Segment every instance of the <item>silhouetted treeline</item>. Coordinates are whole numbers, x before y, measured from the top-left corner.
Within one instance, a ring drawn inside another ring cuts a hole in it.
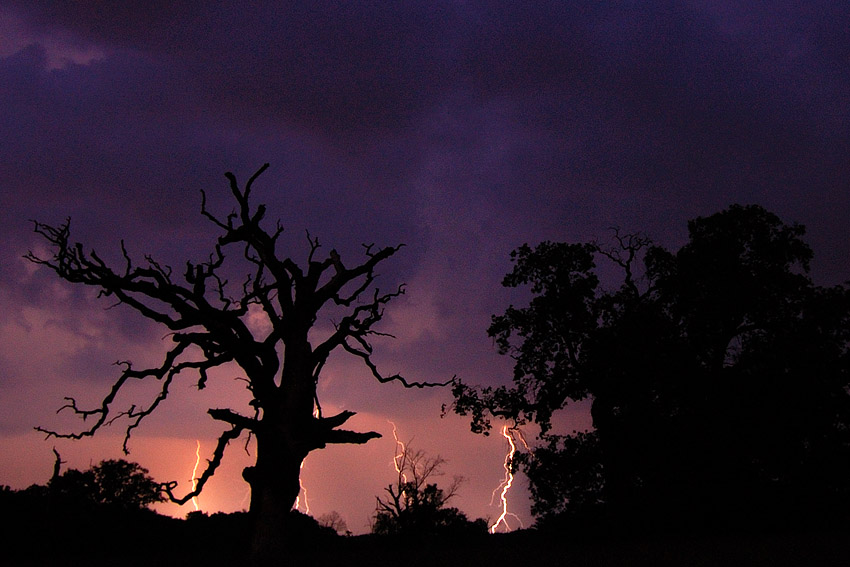
[[[573,567],[678,567],[682,565],[701,565],[707,567],[727,567],[737,565],[780,567],[845,565],[850,549],[845,529],[761,535],[743,534],[666,536],[591,534],[573,528],[557,532],[529,530],[507,534],[368,536],[341,537],[320,526],[310,517],[293,511],[289,527],[297,544],[268,565],[307,565],[317,567],[403,565],[407,567],[477,567],[483,565],[569,565]],[[104,566],[157,567],[194,565],[215,566],[251,565],[248,554],[251,525],[247,513],[217,514],[190,513],[186,520],[161,516],[149,510],[128,510],[100,505],[86,510],[57,508],[46,500],[42,486],[15,492],[5,487],[0,488],[0,519],[4,527],[0,533],[3,566]]]
[[[145,508],[133,508],[93,502],[85,499],[73,498],[51,491],[49,486],[34,485],[24,490],[14,490],[0,486],[0,519],[5,527],[0,534],[4,565],[174,565],[192,562],[209,565],[228,565],[243,564],[248,554],[252,525],[247,512],[210,514],[191,512],[185,520],[164,516]],[[297,545],[291,551],[297,555],[324,546],[330,541],[340,539],[332,529],[320,526],[312,517],[293,511],[289,516],[287,527]]]
[[[338,536],[333,529],[321,526],[312,518],[294,511],[288,517],[286,528],[293,536],[285,554],[269,564],[323,566],[392,565],[401,562],[407,567],[470,566],[505,564],[534,564],[609,567],[628,565],[661,567],[697,564],[709,567],[735,565],[794,566],[845,565],[850,549],[845,525],[824,529],[773,534],[682,535],[673,537],[634,532],[611,533],[600,524],[563,524],[559,530],[525,530],[517,533],[490,535],[482,529],[443,530],[439,534],[427,530],[394,535]],[[0,486],[0,547],[3,566],[34,565],[97,566],[248,565],[252,525],[248,513],[189,513],[185,520],[162,516],[148,509],[94,503],[50,495],[50,487],[34,485],[21,491]]]
[[[84,471],[73,469],[60,472],[62,462],[57,452],[53,476],[46,485],[33,485],[20,491],[0,486],[0,519],[5,527],[0,534],[5,558],[15,564],[62,565],[170,565],[189,560],[218,565],[240,563],[246,559],[253,525],[247,513],[215,514],[191,512],[184,521],[161,515],[148,508],[150,504],[163,501],[161,485],[148,475],[148,471],[136,463],[120,460],[104,460]],[[286,517],[286,528],[298,546],[309,549],[338,537],[333,529],[320,526],[312,517],[293,511]]]

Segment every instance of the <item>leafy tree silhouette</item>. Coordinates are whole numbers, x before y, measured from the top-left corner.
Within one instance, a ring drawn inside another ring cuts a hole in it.
[[[86,431],[65,433],[37,427],[49,436],[79,439],[94,434],[105,424],[126,418],[125,453],[131,433],[167,398],[171,384],[180,376],[195,374],[198,389],[204,389],[211,369],[233,364],[244,374],[246,386],[252,397],[247,415],[230,408],[211,408],[208,415],[225,425],[207,467],[200,476],[195,489],[180,498],[173,493],[176,483],[164,485],[170,500],[183,504],[198,495],[220,464],[227,444],[247,432],[256,440],[256,463],[242,472],[251,489],[250,513],[255,521],[253,548],[257,554],[273,556],[287,548],[286,525],[298,492],[301,461],[311,452],[331,444],[360,444],[381,436],[376,432],[358,432],[340,429],[355,413],[347,410],[333,416],[324,415],[316,390],[324,365],[334,351],[343,351],[359,359],[379,382],[397,382],[406,387],[426,387],[436,383],[410,382],[399,375],[383,375],[372,360],[371,337],[381,334],[373,328],[382,318],[385,305],[405,292],[403,285],[384,293],[374,286],[376,266],[399,251],[401,246],[379,248],[364,244],[365,259],[355,266],[346,265],[335,249],[321,258],[319,240],[308,236],[309,248],[305,267],[280,252],[278,245],[283,229],[279,224],[270,232],[261,226],[267,208],[250,204],[252,185],[268,167],[266,163],[241,187],[232,173],[226,174],[237,209],[222,219],[208,210],[204,192],[200,212],[220,231],[207,260],[197,263],[188,261],[181,275],[147,255],[141,265],[135,263],[122,242],[123,266],[111,267],[96,252],[70,240],[70,221],[55,227],[35,221],[35,232],[44,237],[53,250],[53,257],[42,257],[30,252],[25,258],[54,272],[63,280],[97,288],[101,296],[113,299],[168,329],[171,345],[158,366],[139,368],[122,361],[120,374],[98,407],[82,408],[70,397],[64,407],[92,423]],[[152,399],[117,412],[112,405],[125,385],[137,380],[160,383],[158,394]],[[229,286],[222,272],[238,269],[226,264],[225,251],[235,249],[247,275],[239,287]],[[318,339],[310,332],[316,320],[330,308],[337,317],[333,331]],[[248,317],[266,317],[267,326],[248,325]]]
[[[515,358],[513,387],[478,388],[459,382],[454,386],[454,411],[471,417],[472,430],[487,433],[491,415],[540,425],[543,444],[534,457],[524,456],[537,515],[544,521],[569,511],[602,506],[613,516],[638,523],[671,527],[733,521],[754,523],[787,522],[789,518],[822,519],[845,511],[850,498],[850,295],[848,286],[817,287],[808,276],[812,250],[803,242],[803,226],[789,225],[759,206],[737,206],[689,223],[689,240],[676,254],[654,245],[647,236],[614,232],[613,246],[543,242],[534,249],[525,244],[512,254],[515,266],[502,282],[509,287],[529,286],[532,297],[527,307],[509,307],[503,315],[494,316],[489,332],[502,352]],[[590,397],[594,431],[559,437],[551,432],[553,413],[570,403]],[[620,269],[620,284],[607,291],[600,283],[597,260]]]
[[[59,475],[54,475],[47,487],[49,492],[71,503],[85,503],[128,510],[145,508],[154,503],[165,501],[160,484],[148,475],[148,470],[133,462],[118,459],[116,460],[104,460],[85,471],[70,469]]]

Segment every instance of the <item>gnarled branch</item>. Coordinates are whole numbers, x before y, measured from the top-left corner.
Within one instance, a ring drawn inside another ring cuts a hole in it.
[[[397,373],[389,376],[384,376],[371,359],[372,350],[371,346],[363,339],[358,337],[354,337],[360,346],[360,348],[355,347],[344,341],[343,340],[342,346],[344,350],[362,359],[364,363],[370,370],[374,378],[382,383],[386,383],[396,381],[400,383],[406,388],[444,387],[452,383],[457,378],[455,376],[443,382],[427,382],[407,381],[404,377]]]
[[[85,421],[91,417],[96,417],[95,422],[87,429],[81,432],[63,433],[37,426],[35,430],[45,433],[48,437],[78,439],[93,436],[102,426],[111,424],[122,416],[131,420],[127,427],[122,447],[125,454],[129,454],[128,443],[133,430],[167,398],[170,386],[175,376],[185,369],[196,369],[201,375],[200,385],[205,379],[207,370],[232,359],[227,355],[196,361],[176,361],[192,342],[177,338],[177,344],[166,354],[163,364],[158,367],[136,370],[128,360],[115,363],[125,368],[99,406],[91,409],[82,409],[78,407],[76,399],[72,397],[65,397],[66,403],[57,412],[69,409]],[[135,404],[126,410],[111,416],[112,405],[117,395],[130,380],[143,380],[152,378],[161,381],[160,391],[151,403],[146,407],[138,408]]]
[[[231,440],[238,438],[243,431],[242,427],[234,425],[232,429],[224,431],[219,438],[211,460],[208,460],[208,464],[202,474],[198,479],[194,489],[190,492],[182,497],[175,497],[173,491],[179,484],[175,481],[171,481],[161,485],[161,489],[168,497],[171,502],[181,505],[184,504],[196,496],[200,495],[206,482],[213,476],[215,471],[221,463],[225,449]]]

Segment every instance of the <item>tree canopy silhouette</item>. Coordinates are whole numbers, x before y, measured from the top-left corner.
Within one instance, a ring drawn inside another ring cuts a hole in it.
[[[614,232],[613,246],[543,242],[533,249],[526,244],[511,254],[515,265],[502,284],[509,287],[530,286],[531,302],[494,317],[489,332],[502,352],[516,359],[512,387],[480,388],[456,382],[454,411],[471,417],[472,430],[487,433],[492,416],[539,424],[543,443],[533,455],[524,455],[536,513],[542,519],[589,507],[603,507],[613,514],[630,514],[678,525],[691,519],[787,517],[807,513],[809,518],[846,509],[850,495],[850,291],[847,286],[818,287],[808,275],[812,251],[803,240],[804,227],[786,224],[760,206],[733,206],[714,215],[689,222],[689,241],[674,254],[654,244],[644,235]],[[553,433],[554,414],[570,402],[592,399],[593,431],[560,436]],[[611,290],[602,285],[598,261],[617,267],[622,278]]]
[[[446,461],[438,455],[432,457],[420,450],[412,450],[408,444],[395,458],[398,479],[385,489],[386,495],[377,497],[376,508],[372,529],[373,533],[383,535],[456,535],[476,533],[486,534],[487,524],[482,518],[471,522],[458,508],[446,506],[455,495],[464,478],[455,476],[446,489],[439,487],[434,479],[443,474],[442,468]]]
[[[143,509],[154,503],[165,501],[160,484],[148,475],[148,470],[135,463],[120,459],[109,459],[91,467],[85,471],[70,469],[61,474],[54,474],[48,486],[50,492],[72,504],[80,505],[91,504],[129,510]],[[57,469],[60,462],[57,456]]]
[[[71,397],[63,407],[92,422],[90,427],[80,432],[63,433],[38,427],[49,436],[79,439],[122,417],[127,420],[124,450],[132,432],[167,399],[172,381],[194,373],[198,389],[204,389],[211,369],[234,363],[244,374],[246,386],[252,397],[247,415],[230,408],[211,408],[208,415],[225,425],[211,459],[191,492],[179,497],[174,494],[175,482],[163,486],[171,501],[183,504],[199,493],[220,464],[227,444],[247,432],[256,439],[256,463],[242,472],[251,489],[250,511],[256,522],[255,547],[258,551],[284,545],[283,527],[298,494],[300,465],[309,452],[333,444],[361,444],[381,435],[376,432],[357,432],[339,428],[355,414],[348,410],[325,416],[317,394],[317,383],[331,353],[342,350],[362,362],[379,382],[397,382],[406,387],[423,387],[437,384],[408,381],[398,374],[384,375],[373,362],[371,338],[380,334],[373,328],[382,318],[385,305],[405,292],[403,285],[384,293],[374,286],[376,266],[399,251],[401,245],[380,248],[364,244],[364,258],[358,265],[346,265],[335,249],[322,257],[319,241],[308,234],[309,251],[303,268],[277,248],[283,228],[264,229],[265,205],[251,206],[252,185],[268,167],[266,163],[241,187],[232,173],[226,173],[237,208],[223,219],[208,209],[204,192],[200,211],[219,232],[206,262],[187,262],[181,273],[147,255],[141,265],[132,260],[122,241],[123,266],[110,266],[96,252],[70,240],[70,222],[55,226],[35,222],[35,229],[53,248],[53,257],[42,257],[30,252],[25,258],[52,270],[64,280],[98,288],[100,296],[113,298],[169,330],[171,345],[158,366],[140,369],[128,362],[120,363],[122,371],[98,407],[83,408]],[[129,383],[136,380],[159,381],[159,393],[152,399],[120,411],[113,407],[117,394]],[[229,285],[223,275],[226,250],[235,250],[247,273],[240,287]],[[331,306],[344,312],[328,335],[317,340],[310,332],[318,317]],[[268,326],[248,325],[248,316],[264,316]]]

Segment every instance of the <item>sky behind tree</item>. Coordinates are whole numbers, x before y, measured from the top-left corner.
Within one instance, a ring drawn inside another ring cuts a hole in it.
[[[429,382],[459,375],[466,383],[507,384],[512,366],[485,334],[491,315],[523,300],[522,292],[500,288],[511,250],[525,242],[605,240],[611,227],[643,232],[673,250],[686,238],[686,221],[738,203],[763,205],[786,221],[803,223],[815,255],[813,278],[823,286],[850,280],[850,150],[849,6],[827,1],[758,3],[676,2],[635,3],[509,2],[361,2],[145,3],[0,1],[0,409],[0,483],[17,487],[46,482],[52,469],[53,445],[77,468],[118,456],[123,432],[117,424],[89,442],[44,441],[33,425],[80,427],[55,411],[69,394],[97,404],[117,374],[116,359],[155,362],[165,349],[164,330],[86,289],[70,286],[21,259],[27,250],[44,251],[29,219],[58,225],[70,216],[73,238],[120,262],[120,239],[136,259],[148,254],[175,267],[206,258],[218,232],[199,212],[203,189],[213,210],[224,215],[232,209],[225,170],[244,181],[266,161],[272,165],[255,184],[255,196],[286,229],[280,246],[302,262],[309,251],[306,232],[353,261],[362,257],[361,243],[407,246],[380,268],[382,289],[407,282],[407,294],[390,304],[380,329],[397,337],[375,342],[382,369]],[[364,531],[378,492],[393,480],[392,420],[403,440],[448,459],[447,473],[466,476],[456,504],[473,517],[499,514],[487,504],[502,475],[503,442],[472,435],[461,417],[439,418],[450,392],[376,384],[356,361],[337,356],[327,367],[320,392],[327,407],[359,411],[354,427],[381,431],[385,437],[363,447],[337,446],[308,456],[303,477],[315,515],[338,509],[353,531]],[[201,394],[188,379],[130,441],[131,455],[158,479],[189,483],[197,438],[209,454],[219,429],[204,411],[242,395],[234,374],[225,372]],[[238,510],[248,505],[239,471],[249,461],[240,442],[229,448],[225,467],[199,501],[206,510]],[[585,408],[578,407],[560,422],[566,430],[588,426]],[[527,523],[529,506],[519,494],[517,505]]]

